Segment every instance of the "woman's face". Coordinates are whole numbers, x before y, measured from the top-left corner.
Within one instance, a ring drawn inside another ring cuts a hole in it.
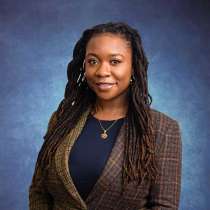
[[[125,100],[129,85],[132,72],[132,50],[127,40],[119,35],[114,34],[110,33],[104,33],[97,35],[93,36],[89,41],[86,48],[85,63],[85,75],[88,85],[96,94],[99,99],[108,101],[106,100],[120,99]]]

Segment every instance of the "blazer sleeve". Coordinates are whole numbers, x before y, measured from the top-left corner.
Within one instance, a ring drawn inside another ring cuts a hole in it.
[[[53,208],[53,199],[49,193],[47,191],[43,182],[42,180],[41,182],[42,174],[43,176],[41,169],[37,163],[36,161],[36,165],[35,169],[29,189],[29,209],[32,210],[52,210]],[[52,114],[49,121],[47,130],[48,130],[52,129],[56,121],[56,112],[52,112],[54,113]]]
[[[178,210],[179,206],[180,194],[181,184],[182,152],[181,133],[179,125],[177,121],[173,120],[169,127],[164,135],[162,134],[160,138],[162,138],[160,148],[157,153],[157,157],[158,163],[160,169],[159,176],[156,183],[151,186],[149,206],[148,210]]]

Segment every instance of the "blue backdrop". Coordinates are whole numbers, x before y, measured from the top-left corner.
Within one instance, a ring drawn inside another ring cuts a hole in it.
[[[209,139],[210,133],[210,97],[209,93],[210,79],[210,2],[206,0],[197,1],[193,0],[154,0],[106,1],[56,0],[21,0],[17,1],[5,0],[0,0],[0,69],[1,73],[0,88],[1,99],[0,114],[1,121],[0,132],[1,139],[0,156],[0,210],[28,210],[28,188],[33,174],[35,161],[39,150],[43,142],[43,138],[50,115],[57,107],[63,97],[65,85],[67,81],[66,74],[66,67],[72,55],[72,50],[83,30],[96,24],[109,21],[125,21],[139,30],[149,62],[149,84],[150,92],[153,97],[153,107],[169,115],[180,122],[182,130],[183,153],[182,188],[180,210],[209,210],[210,202],[209,198],[210,190],[210,155],[208,149],[210,145]]]

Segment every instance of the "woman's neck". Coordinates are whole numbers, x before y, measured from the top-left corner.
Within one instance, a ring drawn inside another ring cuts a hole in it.
[[[126,116],[127,111],[128,107],[128,103],[125,99],[124,101],[120,100],[111,101],[101,100],[97,100],[96,102],[95,109],[95,113],[92,113],[94,116],[95,117],[102,120],[113,120],[121,118]]]

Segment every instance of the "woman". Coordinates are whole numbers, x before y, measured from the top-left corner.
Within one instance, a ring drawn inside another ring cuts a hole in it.
[[[39,153],[33,178],[29,191],[29,200],[30,210],[74,210],[78,209],[99,210],[131,210],[150,209],[155,210],[178,209],[181,178],[181,141],[179,123],[170,117],[150,107],[152,99],[148,92],[147,75],[148,62],[144,52],[138,31],[123,22],[109,23],[97,25],[84,31],[81,37],[74,47],[73,58],[67,68],[68,80],[65,92],[65,96],[58,108],[52,115],[48,125],[48,129],[44,137],[45,140]]]

